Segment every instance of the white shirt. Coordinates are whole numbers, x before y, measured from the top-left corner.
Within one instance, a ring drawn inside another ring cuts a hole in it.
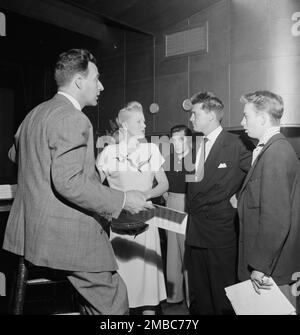
[[[64,92],[60,91],[58,91],[57,94],[60,94],[64,96],[71,101],[71,102],[75,108],[81,111],[81,107],[79,103],[75,98],[68,94]]]
[[[257,157],[260,153],[263,148],[263,147],[268,141],[268,140],[276,134],[280,133],[280,127],[278,126],[268,128],[261,138],[258,143],[256,147],[253,151],[252,158],[252,162],[251,164],[252,166]]]
[[[220,125],[209,134],[206,136],[207,140],[205,147],[205,160],[206,160],[210,152],[212,147],[220,133],[221,133],[223,129],[221,125]],[[202,146],[198,149],[198,150],[196,158],[196,172],[199,164],[199,163],[201,151],[203,149]]]
[[[96,165],[99,171],[104,173],[109,183],[112,188],[124,191],[135,189],[144,192],[152,188],[153,184],[154,173],[159,171],[164,162],[164,159],[161,154],[157,145],[153,143],[140,143],[132,153],[128,153],[127,143],[123,141],[118,144],[107,145],[98,156]]]

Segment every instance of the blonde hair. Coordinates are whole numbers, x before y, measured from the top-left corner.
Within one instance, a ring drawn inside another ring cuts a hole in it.
[[[117,115],[116,121],[119,127],[121,126],[123,122],[124,122],[129,118],[131,113],[134,112],[143,112],[143,108],[141,104],[139,102],[135,101],[131,101],[126,104],[124,108],[122,108],[118,113],[118,117]]]
[[[284,105],[282,97],[272,92],[265,90],[262,91],[257,91],[243,95],[240,100],[242,103],[247,104],[252,103],[257,111],[258,112],[264,111],[269,114],[274,123],[279,123],[284,111]]]

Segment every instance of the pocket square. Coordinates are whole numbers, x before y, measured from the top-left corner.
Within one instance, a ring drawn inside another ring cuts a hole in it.
[[[227,167],[226,163],[220,163],[218,167],[219,168],[227,168]]]

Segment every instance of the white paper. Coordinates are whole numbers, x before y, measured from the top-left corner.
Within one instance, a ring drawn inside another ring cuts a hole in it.
[[[294,307],[281,291],[274,281],[270,276],[269,279],[273,284],[270,290],[262,289],[260,290],[261,294],[256,293],[250,280],[245,281],[225,288],[226,294],[231,303],[234,310],[237,315],[288,315],[295,314],[295,309]]]
[[[14,198],[17,186],[16,184],[11,184],[13,185],[7,184],[4,184],[0,185],[0,199],[4,200],[8,199],[12,199]]]
[[[173,231],[180,234],[185,234],[186,230],[187,220],[187,215],[186,213],[174,210],[167,207],[159,206],[160,205],[155,205],[156,209],[155,210],[155,216],[145,222],[148,224],[153,225],[160,228],[168,230]]]

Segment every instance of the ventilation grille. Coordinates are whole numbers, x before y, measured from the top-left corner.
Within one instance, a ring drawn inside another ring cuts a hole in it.
[[[177,33],[169,34],[165,36],[165,56],[167,57],[197,52],[208,52],[207,26],[207,22],[206,24],[200,27],[195,28],[178,32]]]

